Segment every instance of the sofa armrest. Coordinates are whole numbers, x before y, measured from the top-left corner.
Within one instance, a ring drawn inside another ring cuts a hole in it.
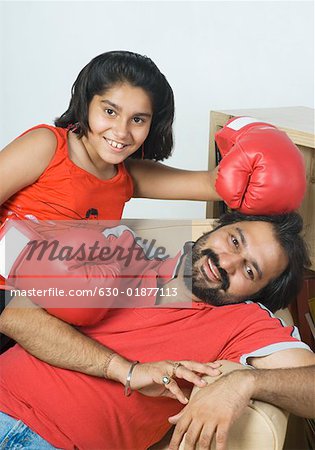
[[[288,419],[288,413],[273,405],[260,401],[254,400],[245,410],[243,414],[232,426],[229,433],[228,444],[228,450],[282,450],[285,438]],[[217,377],[205,377],[208,383],[213,383],[218,379],[226,374],[235,370],[252,370],[240,364],[228,361],[221,361],[222,365],[221,368],[222,374]],[[167,450],[172,435],[173,427],[164,437],[164,438],[148,450]],[[180,446],[180,450],[184,450],[185,437]],[[191,396],[198,392],[199,388],[195,387],[192,392]],[[214,442],[211,446],[211,450],[215,450]]]
[[[273,405],[260,401],[254,400],[245,410],[241,417],[233,424],[229,432],[228,445],[228,450],[282,450],[285,438],[288,417],[288,413]],[[240,364],[228,361],[221,361],[222,365],[221,369],[222,373],[219,377],[205,377],[209,384],[214,382],[219,378],[224,375],[235,370],[252,370]],[[200,388],[195,387],[191,395],[193,396]],[[184,439],[179,449],[184,450]],[[210,450],[215,449],[215,444],[213,443]]]

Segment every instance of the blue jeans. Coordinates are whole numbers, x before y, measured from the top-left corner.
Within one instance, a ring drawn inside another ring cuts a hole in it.
[[[57,448],[54,447],[34,432],[26,425],[21,421],[15,419],[8,415],[4,413],[0,412],[0,449],[8,449],[15,450],[19,449],[38,450],[52,450]]]

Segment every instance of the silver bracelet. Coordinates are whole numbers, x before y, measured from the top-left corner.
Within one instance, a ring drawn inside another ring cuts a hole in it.
[[[131,378],[132,374],[133,371],[135,366],[140,362],[138,361],[133,361],[129,369],[129,371],[127,375],[126,382],[125,386],[124,391],[125,396],[128,397],[131,395],[132,391],[130,385]]]

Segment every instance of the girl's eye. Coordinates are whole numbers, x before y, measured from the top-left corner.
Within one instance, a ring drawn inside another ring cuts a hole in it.
[[[254,278],[254,274],[252,270],[248,265],[246,268],[246,271],[252,281]]]
[[[134,117],[133,119],[136,124],[139,124],[144,122],[142,118],[138,117]]]
[[[115,111],[109,108],[107,108],[106,110],[105,108],[105,113],[110,116],[114,116],[115,115]]]

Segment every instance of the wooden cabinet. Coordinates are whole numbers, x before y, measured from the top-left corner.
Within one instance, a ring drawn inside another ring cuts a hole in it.
[[[273,124],[282,130],[286,132],[291,139],[300,149],[305,159],[307,179],[307,191],[301,207],[299,211],[304,220],[305,237],[310,249],[312,264],[311,270],[315,270],[315,148],[314,125],[314,109],[303,107],[282,107],[284,108],[252,109],[244,109],[220,111],[212,111],[210,117],[210,137],[209,168],[212,169],[217,165],[217,153],[214,138],[215,133],[231,118],[237,116],[249,116]],[[218,217],[220,213],[220,207],[219,203],[208,202],[207,207],[207,218]]]

